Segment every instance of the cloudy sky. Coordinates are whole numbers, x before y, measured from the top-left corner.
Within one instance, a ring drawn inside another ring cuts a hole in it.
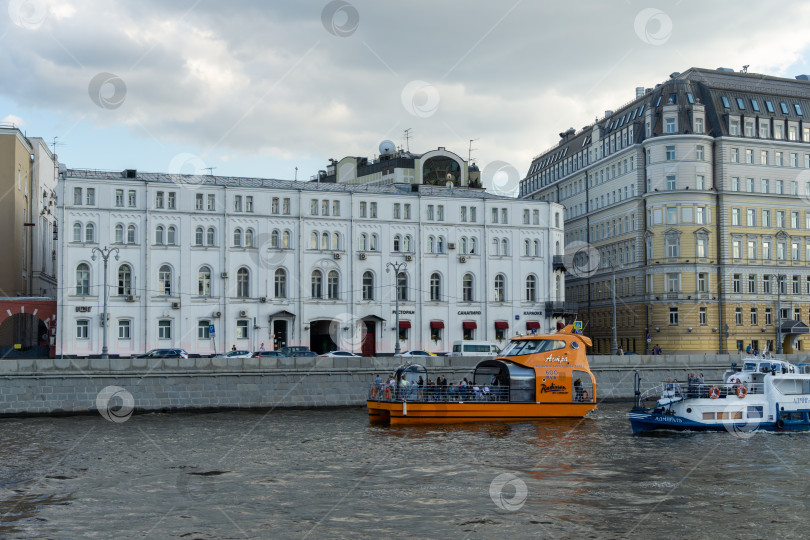
[[[29,135],[57,141],[57,154],[68,167],[194,173],[213,166],[215,174],[293,179],[308,179],[332,157],[373,156],[384,138],[405,146],[404,130],[411,128],[410,150],[420,153],[442,145],[466,157],[472,139],[473,159],[482,167],[505,161],[523,177],[533,156],[557,142],[560,131],[581,127],[633,98],[635,86],[651,86],[688,67],[726,67],[788,77],[810,72],[810,2],[595,0],[571,1],[392,1],[349,0],[220,2],[211,0],[112,2],[101,0],[3,0],[8,13],[0,13],[0,121],[16,123]]]

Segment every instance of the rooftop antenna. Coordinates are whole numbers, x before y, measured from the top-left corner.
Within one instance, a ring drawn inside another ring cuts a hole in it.
[[[53,150],[53,154],[56,154],[56,149],[57,145],[62,145],[65,143],[57,142],[58,136],[54,136],[53,138],[53,142],[51,143]]]
[[[404,130],[404,135],[406,143],[406,151],[410,153],[409,146],[409,140],[411,136],[410,132],[412,131],[412,128],[408,128]]]
[[[296,165],[295,169],[295,173],[294,178],[296,182],[297,180],[298,167]]]
[[[742,68],[742,73],[747,73],[748,71],[749,65],[744,65]]]
[[[206,170],[210,173],[207,173],[211,176],[213,176],[213,170],[217,168],[215,167],[205,167],[201,170]]]
[[[477,150],[477,149],[472,148],[472,146],[473,142],[479,140],[479,138],[475,138],[477,139],[471,139],[469,140],[468,159],[468,163],[472,162],[472,151]]]

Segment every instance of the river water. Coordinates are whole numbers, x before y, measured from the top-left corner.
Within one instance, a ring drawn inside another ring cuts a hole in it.
[[[604,404],[588,419],[505,424],[403,427],[370,427],[364,409],[247,411],[204,414],[155,414],[134,416],[117,424],[96,416],[0,420],[0,538],[483,538],[722,537],[745,538],[805,538],[810,536],[810,434],[734,434],[700,433],[634,437],[625,416],[629,404]]]

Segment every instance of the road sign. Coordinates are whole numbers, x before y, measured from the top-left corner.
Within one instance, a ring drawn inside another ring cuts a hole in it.
[[[582,321],[574,321],[574,329],[580,331],[582,330]]]
[[[215,325],[213,324],[209,324],[208,331],[209,329],[209,334],[214,335],[215,333]]]

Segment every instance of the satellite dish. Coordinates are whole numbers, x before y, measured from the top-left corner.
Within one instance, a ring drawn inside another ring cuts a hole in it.
[[[381,156],[392,156],[396,152],[396,148],[393,142],[389,140],[383,140],[379,145],[379,152]]]

